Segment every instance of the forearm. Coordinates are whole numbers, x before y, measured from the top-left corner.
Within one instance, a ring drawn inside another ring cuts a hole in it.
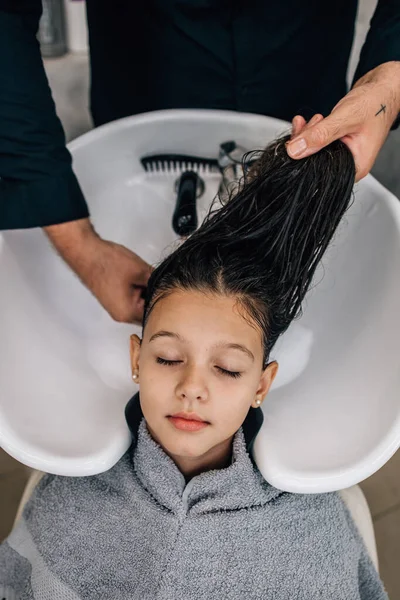
[[[101,239],[96,232],[88,219],[82,219],[73,222],[45,227],[44,231],[60,255],[115,320],[123,322],[135,322],[140,323],[143,315],[144,302],[141,296],[143,289],[146,285],[152,268],[139,257],[126,248],[115,243]]]
[[[95,249],[93,248],[100,239],[88,217],[78,220],[44,227],[43,230],[59,254],[77,275],[87,284],[90,277],[90,267]]]

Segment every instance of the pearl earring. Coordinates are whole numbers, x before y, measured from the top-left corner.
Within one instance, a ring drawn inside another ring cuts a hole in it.
[[[261,399],[259,398],[257,398],[255,402],[258,408],[259,406],[260,408],[261,403]]]
[[[136,383],[138,378],[138,374],[137,373],[133,373],[132,376],[133,381]]]

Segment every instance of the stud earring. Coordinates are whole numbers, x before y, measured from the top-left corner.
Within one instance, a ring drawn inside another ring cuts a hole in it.
[[[136,383],[138,379],[138,373],[136,372],[132,374],[132,380]]]
[[[258,408],[259,406],[260,408],[261,403],[261,399],[259,398],[257,398],[255,402]]]

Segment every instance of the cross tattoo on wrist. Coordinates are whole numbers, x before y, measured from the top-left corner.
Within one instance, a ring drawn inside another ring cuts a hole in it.
[[[382,112],[385,113],[386,111],[386,105],[382,104],[381,103],[381,107],[380,110],[374,115],[377,116]]]

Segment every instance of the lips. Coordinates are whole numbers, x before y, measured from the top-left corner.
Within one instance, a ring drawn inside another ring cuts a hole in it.
[[[175,429],[180,430],[186,432],[196,432],[208,427],[210,423],[204,420],[198,415],[194,413],[187,413],[181,412],[168,417],[168,419]]]
[[[196,421],[204,423],[209,423],[203,419],[195,413],[189,413],[181,412],[171,415],[172,419],[173,418],[183,419],[189,421]]]

